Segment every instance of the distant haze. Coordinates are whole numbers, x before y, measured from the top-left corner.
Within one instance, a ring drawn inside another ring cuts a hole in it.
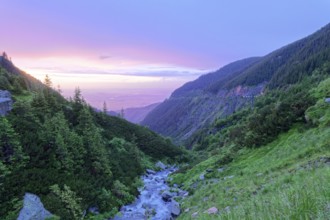
[[[0,24],[3,31],[0,37],[0,50],[6,51],[16,65],[41,80],[48,74],[52,79],[55,87],[60,84],[65,96],[72,96],[75,87],[80,87],[86,100],[94,106],[99,108],[105,100],[110,109],[117,109],[142,106],[161,101],[168,97],[174,89],[204,73],[214,70],[230,62],[247,57],[264,55],[273,50],[316,31],[330,21],[330,0],[309,1],[291,0],[266,1],[258,0],[245,1],[193,0],[180,0],[152,1],[148,0],[132,1],[124,0],[118,1],[106,0],[92,1],[88,0],[72,1],[63,0],[49,1],[31,0],[27,1],[15,0],[2,0],[0,6]]]

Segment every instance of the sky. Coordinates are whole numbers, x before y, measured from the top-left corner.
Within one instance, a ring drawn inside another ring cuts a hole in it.
[[[330,22],[330,0],[311,1],[305,0],[279,0],[275,1],[253,0],[246,1],[232,0],[114,0],[58,0],[54,1],[36,0],[1,0],[0,7],[0,51],[6,51],[15,65],[42,81],[48,73],[55,87],[59,85],[65,96],[72,96],[75,88],[79,87],[86,100],[92,105],[99,108],[106,102],[109,110],[117,110],[122,108],[143,106],[164,100],[177,88],[187,82],[195,79],[202,74],[215,70],[233,61],[253,56],[263,56],[278,48],[311,34]]]

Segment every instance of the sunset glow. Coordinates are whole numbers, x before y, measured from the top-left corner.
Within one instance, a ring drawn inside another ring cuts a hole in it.
[[[0,25],[4,31],[0,36],[0,50],[5,51],[11,56],[14,64],[42,81],[47,73],[52,78],[55,89],[59,84],[66,98],[70,96],[76,87],[80,87],[84,96],[89,103],[99,108],[105,100],[114,110],[123,108],[141,106],[161,101],[169,97],[171,92],[183,84],[205,73],[215,70],[232,61],[252,56],[262,56],[279,47],[304,36],[327,23],[329,18],[330,1],[322,0],[316,4],[312,2],[290,1],[279,1],[268,3],[257,1],[235,3],[212,0],[206,4],[202,1],[165,1],[161,3],[149,1],[73,1],[3,0],[0,5],[1,13]],[[236,17],[233,11],[241,15]],[[137,99],[133,94],[140,94]]]

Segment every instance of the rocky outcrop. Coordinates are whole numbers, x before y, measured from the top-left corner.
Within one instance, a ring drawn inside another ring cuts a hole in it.
[[[11,93],[9,91],[5,90],[0,90],[0,116],[3,116],[7,114],[12,108],[13,101],[11,97]]]
[[[224,118],[236,111],[244,107],[249,106],[253,107],[255,98],[263,93],[266,84],[264,83],[254,86],[243,86],[241,85],[231,89],[225,89],[219,90],[216,94],[206,91],[201,90],[197,91],[186,92],[184,96],[176,97],[172,97],[153,110],[145,119],[142,124],[147,126],[153,130],[166,136],[169,136],[173,138],[175,142],[179,143],[188,139],[195,133],[211,124],[216,118]]]
[[[30,193],[26,193],[24,197],[23,207],[20,212],[18,217],[17,220],[43,220],[52,216],[52,214],[44,208],[44,207],[39,197],[35,195]]]

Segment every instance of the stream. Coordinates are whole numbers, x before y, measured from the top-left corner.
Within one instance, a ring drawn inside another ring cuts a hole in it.
[[[144,220],[148,219],[155,220],[168,220],[175,219],[180,213],[180,208],[179,203],[175,202],[175,198],[180,197],[184,197],[188,195],[187,192],[182,190],[178,188],[171,188],[167,185],[166,180],[169,174],[175,171],[177,169],[174,167],[167,167],[164,165],[162,170],[157,172],[152,170],[147,170],[147,174],[141,177],[143,181],[144,185],[141,189],[139,189],[140,194],[136,200],[132,204],[124,206],[120,209],[120,213],[112,219],[115,220]]]

